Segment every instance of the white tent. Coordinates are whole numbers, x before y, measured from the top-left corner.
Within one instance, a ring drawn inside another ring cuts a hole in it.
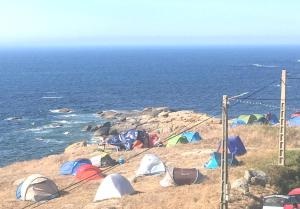
[[[166,171],[164,163],[161,161],[159,157],[153,154],[146,154],[142,159],[140,163],[140,165],[137,171],[136,172],[136,176],[151,175],[159,174],[164,173]]]
[[[120,198],[125,195],[129,195],[134,193],[135,192],[132,186],[128,180],[120,174],[116,173],[117,174],[111,174],[104,178],[97,191],[95,196],[94,201],[99,201],[112,198]]]
[[[26,178],[21,187],[21,200],[38,201],[51,199],[59,196],[59,191],[55,183],[51,180],[46,177],[39,174],[34,174]]]

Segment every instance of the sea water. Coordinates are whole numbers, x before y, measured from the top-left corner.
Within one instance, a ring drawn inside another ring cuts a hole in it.
[[[228,110],[231,117],[244,113],[262,113],[273,112],[278,114],[279,101],[271,99],[280,99],[280,77],[282,68],[286,68],[290,77],[300,77],[300,47],[282,46],[255,47],[251,46],[213,47],[101,47],[79,48],[0,48],[0,166],[4,166],[17,161],[39,158],[45,156],[62,152],[67,145],[82,139],[91,140],[92,134],[80,131],[86,124],[99,124],[104,121],[95,115],[96,111],[111,110],[141,110],[146,107],[167,106],[174,109],[189,109],[210,114],[216,114],[220,113],[222,95],[226,94],[232,96],[240,94],[246,95],[266,85],[268,86],[250,98],[261,98],[265,100],[257,100],[241,101]],[[287,80],[288,114],[300,108],[300,89],[299,80]],[[58,113],[58,108],[69,108],[75,111],[71,113]]]

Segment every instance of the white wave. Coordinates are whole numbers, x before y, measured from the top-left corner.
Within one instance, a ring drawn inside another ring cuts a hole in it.
[[[252,64],[252,66],[260,68],[276,68],[279,66],[275,65],[270,65],[256,64]]]
[[[79,115],[75,114],[71,114],[67,115],[61,115],[61,117],[69,118],[70,117],[77,117]]]
[[[68,108],[61,108],[59,109],[50,109],[49,111],[53,113],[71,113],[74,111]]]
[[[60,99],[64,97],[61,96],[43,96],[42,99]]]
[[[71,133],[67,131],[62,134],[66,135],[69,135]]]
[[[25,131],[39,132],[43,130],[43,128],[42,127],[39,127],[35,128],[28,129]]]
[[[48,124],[41,127],[44,129],[50,129],[59,128],[63,126],[62,124],[56,123],[50,123],[52,124]]]
[[[21,117],[9,117],[3,120],[8,121],[13,121],[20,120],[23,118]]]
[[[60,120],[58,121],[54,121],[55,123],[62,124],[71,124],[72,122],[65,120]]]

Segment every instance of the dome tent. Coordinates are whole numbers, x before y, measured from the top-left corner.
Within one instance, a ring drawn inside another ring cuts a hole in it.
[[[185,132],[181,135],[187,138],[185,139],[187,139],[189,143],[194,143],[200,141],[202,139],[199,133],[197,132]]]
[[[69,161],[64,163],[60,168],[60,174],[63,175],[74,175],[75,177],[78,168],[82,165],[87,164],[92,164],[92,163],[89,159],[81,158],[79,159],[78,159],[74,161]]]
[[[165,173],[165,166],[164,164],[157,155],[151,154],[145,154],[140,163],[140,165],[137,171],[136,172],[136,176],[150,175],[154,175],[158,174]]]
[[[48,178],[39,174],[33,174],[25,179],[25,181],[21,184],[19,186],[17,190],[17,199],[19,196],[21,200],[38,201],[47,200],[55,198],[59,196],[59,192],[58,188],[54,182]]]
[[[97,167],[90,164],[86,164],[82,165],[77,169],[76,178],[80,180],[96,180],[102,178],[101,170]]]
[[[116,173],[117,174],[111,174],[104,178],[97,191],[95,196],[94,201],[99,201],[107,199],[116,198],[120,198],[125,195],[130,195],[134,193],[135,192],[132,186],[128,180],[120,174]]]
[[[168,139],[168,141],[166,147],[169,147],[174,146],[179,143],[183,143],[184,144],[189,143],[189,142],[186,137],[181,135],[176,135],[178,136],[174,136]]]

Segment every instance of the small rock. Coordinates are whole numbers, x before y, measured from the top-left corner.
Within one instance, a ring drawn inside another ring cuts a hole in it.
[[[247,181],[250,184],[255,185],[259,185],[264,186],[268,183],[270,182],[270,177],[266,175],[266,173],[260,170],[249,170],[245,171],[244,177]]]
[[[168,117],[169,115],[169,113],[167,112],[162,112],[158,114],[158,117]]]
[[[105,136],[109,135],[109,133],[110,127],[100,127],[99,129],[95,131],[93,136],[96,137],[101,136]]]
[[[247,180],[243,178],[241,178],[236,180],[232,183],[231,188],[232,190],[236,190],[242,192],[244,194],[249,194],[249,186]]]
[[[73,112],[73,110],[68,108],[62,108],[58,110],[58,112],[63,113],[68,113]]]

